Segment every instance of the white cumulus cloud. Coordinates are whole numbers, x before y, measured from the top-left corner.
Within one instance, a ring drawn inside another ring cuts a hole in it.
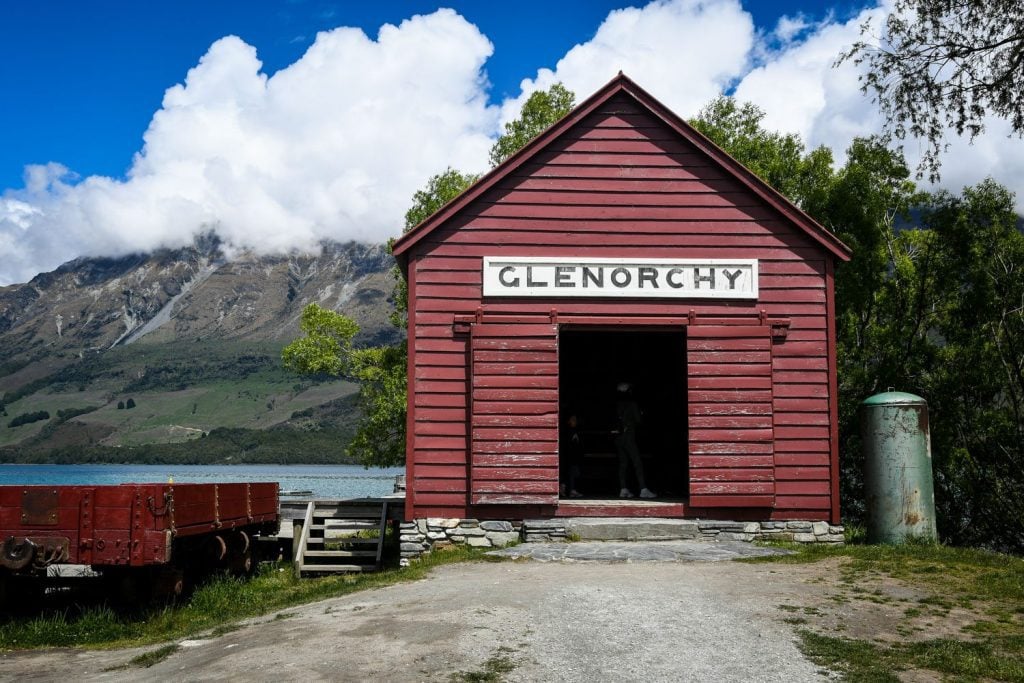
[[[678,114],[690,117],[748,69],[756,35],[753,20],[737,0],[655,0],[642,8],[629,8],[612,11],[598,28],[593,39],[570,49],[553,69],[543,68],[532,78],[523,80],[521,95],[504,103],[502,110],[502,121],[509,121],[517,116],[523,103],[531,93],[561,82],[582,100],[607,82],[621,70]]]
[[[190,243],[196,234],[214,229],[231,248],[248,248],[264,253],[314,249],[322,239],[380,241],[399,233],[411,194],[447,165],[467,171],[485,170],[487,152],[502,123],[515,118],[528,95],[561,80],[583,100],[622,70],[681,116],[690,117],[722,91],[756,103],[766,112],[765,125],[770,129],[799,133],[810,146],[825,144],[841,157],[854,136],[880,132],[882,123],[875,104],[859,90],[857,67],[849,63],[833,68],[837,56],[860,37],[860,25],[871,16],[878,27],[890,1],[847,19],[786,16],[759,30],[739,0],[654,0],[643,6],[611,11],[589,40],[573,47],[553,65],[541,65],[522,83],[519,95],[489,106],[485,67],[494,47],[478,28],[450,9],[384,26],[373,39],[358,29],[340,28],[320,34],[300,60],[271,76],[263,72],[255,48],[231,36],[215,42],[180,84],[168,89],[124,180],[94,176],[81,179],[58,163],[26,167],[25,187],[0,194],[0,284],[24,280],[80,255],[112,255]],[[1010,135],[1006,121],[990,120],[986,134],[972,144],[951,134],[943,165],[942,186],[957,191],[990,175],[1016,192],[1019,207],[1024,207],[1024,142]],[[908,160],[915,165],[921,153],[915,141],[906,142]]]
[[[473,24],[449,9],[382,27],[374,40],[358,29],[342,28],[320,34],[300,60],[271,76],[263,73],[255,49],[235,36],[217,40],[181,83],[168,89],[144,136],[144,143],[124,180],[95,176],[79,180],[58,164],[26,167],[26,186],[0,196],[0,283],[21,281],[79,255],[112,255],[191,243],[195,235],[214,228],[230,248],[247,248],[266,253],[315,249],[320,239],[379,241],[400,232],[409,199],[430,175],[447,166],[483,170],[499,112],[488,105],[483,65],[494,48]]]

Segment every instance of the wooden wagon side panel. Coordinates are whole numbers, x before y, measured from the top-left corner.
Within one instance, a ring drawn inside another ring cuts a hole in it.
[[[473,325],[471,347],[472,362],[471,399],[471,456],[470,483],[472,504],[556,504],[558,496],[558,327],[553,324],[524,324],[510,325],[486,324]]]
[[[774,446],[772,403],[772,355],[771,328],[767,326],[713,325],[690,325],[687,330],[688,385],[692,393],[688,399],[690,476],[690,505],[695,508],[714,507],[773,507],[775,500]]]

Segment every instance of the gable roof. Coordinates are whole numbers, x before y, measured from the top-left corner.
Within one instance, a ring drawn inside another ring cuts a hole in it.
[[[561,135],[618,94],[624,93],[691,144],[734,178],[799,228],[833,255],[843,261],[850,260],[851,250],[832,233],[681,118],[620,71],[611,81],[534,139],[447,204],[403,235],[393,244],[393,253],[403,271],[407,270],[408,252],[417,243],[520,167],[527,163]]]

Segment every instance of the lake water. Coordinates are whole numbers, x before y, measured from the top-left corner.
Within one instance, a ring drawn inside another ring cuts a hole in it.
[[[312,491],[313,496],[323,498],[342,498],[373,497],[392,493],[396,475],[405,473],[404,468],[366,468],[350,465],[117,465],[100,464],[78,465],[38,465],[0,464],[0,485],[77,485],[136,483],[164,483],[170,478],[179,483],[279,482],[282,491]]]

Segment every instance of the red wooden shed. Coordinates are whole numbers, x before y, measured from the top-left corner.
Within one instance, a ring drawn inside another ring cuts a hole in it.
[[[626,515],[758,520],[839,520],[833,272],[836,260],[848,261],[849,251],[839,240],[621,73],[543,134],[397,242],[394,252],[409,282],[409,365],[406,517],[501,519],[590,515]],[[659,496],[652,502],[620,501],[612,436],[616,387],[629,382],[644,413],[639,442],[649,485]],[[568,415],[576,415],[585,446],[580,461],[581,501],[559,493]]]

